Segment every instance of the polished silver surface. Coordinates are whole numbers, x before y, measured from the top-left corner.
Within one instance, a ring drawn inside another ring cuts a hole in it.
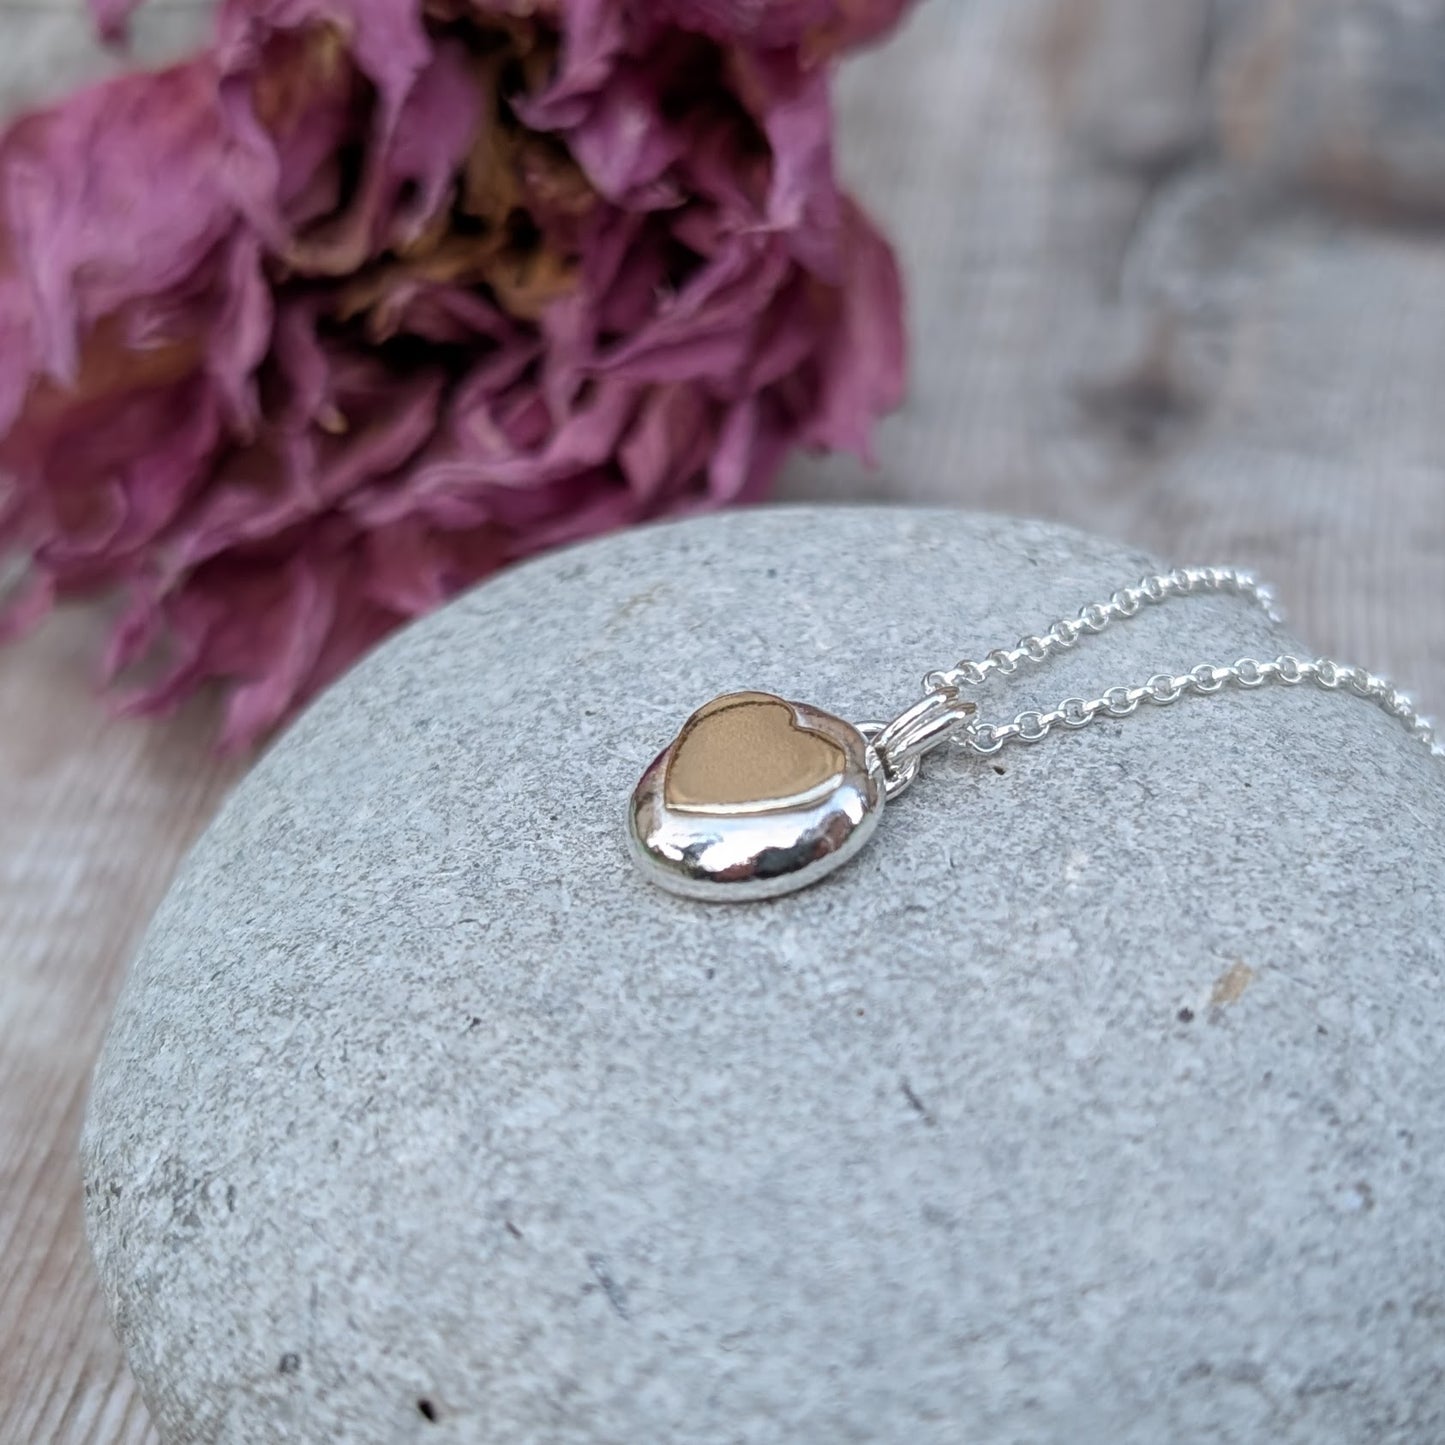
[[[867,841],[881,817],[887,793],[881,761],[859,729],[823,711],[764,694],[744,693],[718,698],[694,714],[643,775],[633,795],[628,819],[632,854],[647,877],[669,891],[695,900],[748,901],[775,897],[811,885],[850,860]],[[747,754],[735,756],[736,742],[707,733],[718,715],[747,708],[760,725],[746,733]],[[755,797],[747,782],[729,787],[728,769],[734,777],[755,776],[772,791]],[[827,769],[811,768],[805,750],[815,742],[826,749]],[[690,769],[685,790],[677,787],[685,767]]]

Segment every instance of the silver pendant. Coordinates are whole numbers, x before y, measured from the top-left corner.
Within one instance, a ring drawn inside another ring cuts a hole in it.
[[[1189,696],[1213,696],[1229,685],[1250,692],[1273,682],[1290,688],[1306,683],[1369,700],[1401,724],[1434,756],[1445,759],[1445,742],[1405,695],[1374,673],[1326,658],[1241,659],[1230,665],[1200,664],[1180,674],[1159,673],[1140,685],[1111,687],[1096,697],[1068,697],[1051,711],[1026,710],[1009,722],[978,723],[977,708],[961,692],[1073,648],[1084,638],[1137,616],[1143,609],[1199,593],[1239,596],[1280,622],[1271,591],[1250,573],[1227,567],[1188,567],[1149,576],[1017,643],[924,677],[925,696],[891,722],[851,725],[821,710],[757,691],[724,695],[693,714],[671,745],[647,769],[632,797],[629,819],[633,854],[644,873],[664,888],[692,899],[758,900],[792,892],[829,875],[856,854],[876,829],[885,804],[911,787],[924,757],[951,741],[972,755],[990,758],[1008,744],[1037,744],[1058,729],[1076,732],[1100,718],[1130,718],[1145,703],[1165,707]]]
[[[889,791],[882,762],[861,729],[818,709],[757,691],[722,695],[690,716],[675,739],[646,770],[632,797],[629,818],[633,855],[644,873],[663,888],[691,899],[742,901],[771,898],[810,885],[844,864],[864,846],[879,822]]]

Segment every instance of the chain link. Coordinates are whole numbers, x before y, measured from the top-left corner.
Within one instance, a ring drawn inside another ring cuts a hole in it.
[[[1283,621],[1272,589],[1248,572],[1232,567],[1180,567],[1170,572],[1146,576],[1136,586],[1119,588],[1107,601],[1085,605],[1074,617],[1059,620],[1041,634],[1024,637],[1012,648],[996,648],[980,661],[960,661],[953,669],[930,673],[923,682],[928,692],[980,686],[995,672],[1011,677],[1025,662],[1039,664],[1058,653],[1072,649],[1082,637],[1102,633],[1112,623],[1132,619],[1144,609],[1184,596],[1203,594],[1235,595],[1256,606],[1277,624]]]
[[[1010,723],[976,724],[960,729],[956,741],[977,755],[992,756],[1009,743],[1038,743],[1057,727],[1080,730],[1100,717],[1124,718],[1134,714],[1142,704],[1165,707],[1189,695],[1212,695],[1230,686],[1250,691],[1272,683],[1290,686],[1312,683],[1327,691],[1345,691],[1371,702],[1403,724],[1410,735],[1438,757],[1445,758],[1445,747],[1437,740],[1434,724],[1417,712],[1411,700],[1385,679],[1361,669],[1325,659],[1308,660],[1286,655],[1270,660],[1242,659],[1229,666],[1202,665],[1179,675],[1158,674],[1141,686],[1110,688],[1096,699],[1068,698],[1051,712],[1022,712]]]
[[[872,735],[890,782],[889,793],[902,792],[916,777],[921,757],[947,739],[976,754],[992,757],[1010,743],[1037,744],[1057,728],[1080,730],[1101,717],[1122,718],[1133,715],[1142,705],[1167,706],[1189,696],[1210,696],[1230,687],[1250,691],[1269,685],[1296,686],[1311,684],[1327,691],[1348,693],[1370,702],[1401,723],[1410,735],[1438,758],[1445,758],[1445,746],[1437,740],[1435,725],[1388,681],[1364,669],[1327,659],[1302,659],[1288,654],[1269,660],[1243,658],[1226,667],[1202,663],[1182,674],[1157,674],[1141,685],[1111,687],[1095,698],[1067,698],[1051,711],[1029,710],[1004,723],[978,723],[971,705],[960,700],[961,689],[979,687],[995,674],[1011,676],[1025,664],[1040,664],[1115,623],[1135,617],[1145,608],[1190,595],[1225,594],[1243,598],[1275,622],[1283,621],[1271,589],[1249,572],[1230,567],[1185,567],[1143,578],[1136,586],[1118,589],[1107,601],[1090,604],[1040,634],[1024,637],[1012,648],[996,648],[979,661],[960,661],[953,669],[930,673],[924,681],[929,695],[892,724],[874,727]],[[912,720],[927,718],[927,733]]]

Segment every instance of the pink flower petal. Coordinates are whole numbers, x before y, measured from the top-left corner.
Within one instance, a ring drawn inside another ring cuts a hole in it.
[[[761,49],[801,48],[815,56],[870,41],[894,26],[913,0],[659,0],[660,6],[680,24],[726,40]]]
[[[215,617],[208,650],[223,657],[228,647],[234,649],[242,666],[259,656],[266,660],[259,673],[247,676],[230,692],[220,744],[231,751],[276,727],[306,693],[306,686],[320,659],[336,615],[337,580],[335,567],[315,565],[300,555],[282,572],[271,572],[265,580],[279,579],[281,583],[269,608],[257,609],[244,619]],[[266,645],[258,649],[256,631],[264,637]]]
[[[259,423],[259,406],[254,379],[272,340],[273,299],[262,268],[262,251],[257,237],[243,234],[237,237],[230,250],[212,344],[207,353],[207,369],[238,425],[249,431]]]
[[[842,304],[821,359],[822,389],[818,412],[804,434],[811,445],[851,451],[872,462],[871,433],[877,420],[897,408],[903,399],[906,369],[906,339],[902,283],[895,256],[879,232],[855,204],[846,207],[845,281],[838,298]]]
[[[628,209],[655,209],[677,204],[681,198],[675,186],[665,184],[666,174],[685,152],[685,135],[662,122],[656,111],[655,90],[648,77],[620,71],[590,109],[586,121],[569,132],[572,152],[602,196]]]
[[[112,44],[122,43],[127,37],[131,17],[145,0],[89,0],[89,8],[98,32],[103,40]]]
[[[610,375],[640,381],[727,380],[744,367],[756,336],[759,317],[765,313],[788,275],[790,261],[783,249],[760,235],[736,237],[722,251],[606,358],[601,367]]]
[[[525,121],[539,131],[572,130],[586,118],[596,97],[611,83],[622,60],[628,36],[622,7],[613,0],[565,0],[563,8],[563,39],[561,63],[549,86],[540,95],[528,99],[522,109]]]
[[[155,297],[182,286],[230,231],[236,220],[227,182],[226,147],[215,105],[216,69],[207,58],[154,75],[128,76],[81,92],[59,110],[22,119],[0,141],[0,206],[17,275],[27,290],[37,362],[50,376],[70,382],[77,375],[81,338],[92,325],[138,297]],[[137,187],[145,178],[145,204],[137,205]]]
[[[755,107],[775,158],[766,212],[770,226],[788,238],[791,251],[800,263],[831,284],[839,284],[841,267],[839,249],[842,214],[841,196],[833,182],[833,118],[828,80],[825,71],[803,69],[785,52],[772,54],[738,61],[739,74],[745,77],[743,91]]]
[[[645,400],[635,422],[618,448],[618,459],[632,492],[643,504],[654,505],[659,499],[680,493],[708,464],[708,455],[713,443],[713,418],[699,388],[683,385],[657,387]]]

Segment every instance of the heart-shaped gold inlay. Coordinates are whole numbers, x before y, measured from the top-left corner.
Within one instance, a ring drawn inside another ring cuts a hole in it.
[[[665,776],[664,795],[667,806],[692,812],[773,808],[797,804],[828,793],[841,784],[847,762],[842,746],[801,724],[791,705],[773,695],[749,692],[719,697],[695,713],[685,724],[672,749]]]

